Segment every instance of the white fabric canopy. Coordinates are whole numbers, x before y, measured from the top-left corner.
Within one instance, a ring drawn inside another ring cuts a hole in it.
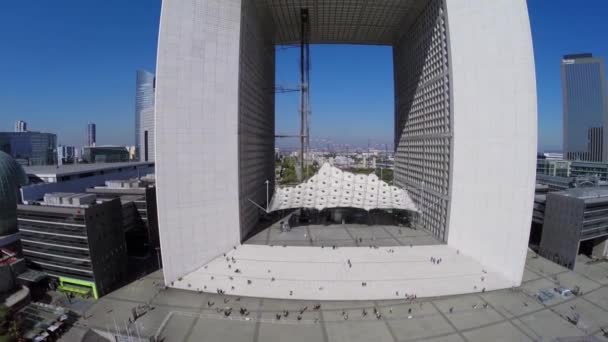
[[[319,210],[326,208],[349,207],[367,210],[378,209],[398,209],[419,211],[406,190],[388,184],[380,179],[374,174],[355,174],[344,171],[325,163],[317,173],[305,182],[292,187],[278,187],[271,201],[269,211],[294,208],[313,208]]]

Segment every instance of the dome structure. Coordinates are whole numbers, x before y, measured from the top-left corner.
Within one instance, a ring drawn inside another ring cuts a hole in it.
[[[21,166],[9,155],[0,150],[0,236],[12,234],[17,232],[17,213],[18,191],[19,187],[26,184],[28,180],[25,172]]]

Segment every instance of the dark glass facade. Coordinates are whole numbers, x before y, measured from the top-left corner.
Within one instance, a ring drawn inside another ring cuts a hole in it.
[[[88,163],[104,163],[125,162],[129,162],[129,154],[128,150],[124,147],[108,146],[104,146],[100,147],[83,147],[83,160]]]
[[[55,134],[35,132],[0,132],[0,149],[9,154],[21,164],[26,166],[43,165],[53,165],[57,163],[57,139]]]
[[[136,91],[135,124],[135,144],[138,157],[140,161],[154,161],[154,149],[153,142],[149,137],[153,137],[154,131],[154,102],[155,80],[155,75],[145,70],[138,70],[136,76]]]
[[[608,151],[606,144],[607,140],[604,135],[608,132],[605,128],[608,114],[608,105],[606,96],[605,67],[603,59],[593,57],[589,54],[563,56],[562,65],[563,109],[563,125],[564,157],[569,160],[594,161],[608,161],[607,155]]]
[[[87,126],[87,146],[95,146],[96,144],[96,125],[93,123],[89,123]]]

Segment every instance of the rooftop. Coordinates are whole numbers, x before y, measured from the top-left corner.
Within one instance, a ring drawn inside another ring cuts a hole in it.
[[[584,200],[589,199],[603,198],[608,197],[608,187],[592,187],[588,188],[574,188],[561,191],[556,193],[565,196],[579,198]]]
[[[88,327],[105,332],[117,323],[123,333],[134,308],[141,314],[135,323],[130,325],[131,335],[164,337],[168,341],[205,341],[209,340],[242,341],[357,341],[540,341],[553,341],[558,338],[571,338],[589,336],[584,341],[608,341],[602,330],[608,328],[608,262],[595,263],[579,259],[573,272],[530,252],[527,257],[523,283],[520,287],[482,293],[410,300],[402,299],[383,301],[309,301],[268,299],[201,293],[164,287],[162,271],[155,272],[100,299],[86,311],[87,319],[80,322]],[[552,290],[560,286],[581,288],[579,295],[563,296]],[[540,290],[553,293],[553,297],[543,302],[536,299]]]
[[[114,170],[119,168],[149,165],[153,165],[153,162],[122,162],[118,163],[103,163],[81,164],[52,165],[30,166],[23,167],[28,175],[34,175],[40,177],[57,177],[82,173],[110,170]]]
[[[592,53],[580,53],[578,54],[573,54],[565,55],[564,54],[563,59],[567,60],[572,59],[587,58],[591,58],[593,57]]]

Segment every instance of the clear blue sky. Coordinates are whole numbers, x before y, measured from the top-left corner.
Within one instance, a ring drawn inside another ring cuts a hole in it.
[[[28,122],[30,129],[58,133],[59,143],[83,145],[86,122],[92,121],[98,124],[98,143],[103,144],[133,144],[134,87],[135,71],[140,68],[154,71],[160,0],[20,0],[16,1],[0,1],[0,118],[0,131],[12,130],[14,121],[20,118]],[[393,98],[391,49],[385,47],[337,46],[314,46],[312,50],[312,131],[317,140],[330,139],[336,143],[367,144],[368,138],[377,143],[391,142],[393,133]],[[560,56],[567,53],[590,52],[607,58],[608,0],[587,0],[579,2],[560,0],[529,0],[536,60],[539,106],[539,137],[541,150],[559,150],[561,146],[561,83],[559,71]],[[281,94],[277,96],[277,133],[292,133],[298,130],[297,112],[299,101],[298,94]],[[298,49],[285,49],[277,52],[277,82],[285,85],[296,84],[298,79]]]

